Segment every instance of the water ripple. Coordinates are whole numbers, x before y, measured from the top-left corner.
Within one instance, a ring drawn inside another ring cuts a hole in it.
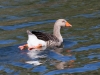
[[[100,24],[99,24],[95,26],[93,26],[89,29],[96,29],[100,28]]]
[[[42,72],[46,71],[46,66],[39,66],[35,68],[31,71],[34,72]]]
[[[33,67],[32,65],[19,62],[13,62],[9,64],[11,65],[21,67],[29,69]]]
[[[0,21],[8,20],[6,21],[11,20],[21,19],[23,17],[20,17],[12,15],[4,15],[0,16]]]
[[[51,50],[48,54],[48,57],[51,58],[56,59],[56,60],[65,62],[66,61],[75,60],[76,59],[75,56],[64,56],[60,54],[58,54],[52,51]]]
[[[4,71],[8,73],[11,73],[15,70],[8,69],[10,68],[5,68]]]
[[[9,44],[17,41],[15,40],[0,40],[0,44]]]
[[[100,59],[100,55],[96,54],[97,55],[89,55],[88,58],[91,59],[92,59],[96,57],[96,58]]]
[[[55,70],[47,73],[44,75],[52,75],[65,73],[75,73],[84,72],[96,70],[100,68],[100,62],[95,62],[97,63],[93,63],[85,65],[83,67],[75,68],[67,69],[59,70]]]
[[[4,69],[4,66],[0,66],[0,71]]]
[[[51,23],[56,21],[54,20],[46,20],[44,21],[32,22],[24,23],[11,26],[0,26],[0,29],[7,30],[14,30],[20,28],[31,26],[37,25],[40,24]]]
[[[72,50],[75,51],[82,51],[91,49],[95,49],[100,48],[100,44],[94,44],[96,45],[92,45],[84,47],[79,47],[79,48]]]
[[[98,17],[98,14],[100,14],[100,11],[95,12],[90,14],[79,14],[75,16],[71,17],[73,18],[82,17],[89,18],[93,18]]]

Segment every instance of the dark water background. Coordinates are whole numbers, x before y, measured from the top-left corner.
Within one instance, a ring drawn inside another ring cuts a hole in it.
[[[0,75],[100,75],[100,1],[98,0],[0,0]],[[36,30],[45,32],[50,33],[52,33],[53,26],[55,21],[60,18],[63,18],[67,20],[74,27],[70,28],[63,28],[61,31],[64,41],[63,47],[52,49],[47,49],[39,51],[28,51],[27,49],[22,51],[18,49],[18,46],[22,44],[26,43],[27,37],[26,30]],[[33,61],[35,65],[26,63],[28,61]],[[30,53],[31,54],[33,55],[29,57]]]

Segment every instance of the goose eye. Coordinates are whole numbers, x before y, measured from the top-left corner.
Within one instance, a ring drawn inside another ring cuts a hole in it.
[[[64,22],[66,21],[61,21]]]

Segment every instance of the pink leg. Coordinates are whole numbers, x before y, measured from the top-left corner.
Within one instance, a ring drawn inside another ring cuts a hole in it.
[[[37,46],[29,47],[28,50],[37,49],[41,48],[42,46],[42,44],[38,44]]]
[[[21,48],[19,49],[22,50],[27,47],[29,46],[26,44],[24,45],[22,45],[17,48]]]

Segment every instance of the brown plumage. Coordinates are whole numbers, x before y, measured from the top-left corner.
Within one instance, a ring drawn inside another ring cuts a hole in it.
[[[33,31],[30,33],[34,34],[37,38],[42,40],[46,42],[47,44],[47,46],[59,46],[63,41],[63,39],[60,33],[61,26],[62,27],[66,27],[64,26],[68,27],[71,27],[73,25],[71,25],[64,19],[58,19],[55,23],[54,25],[53,34],[45,33],[43,32]]]
[[[28,37],[30,38],[28,39],[32,39],[30,41],[32,42],[30,43],[34,43],[34,44],[38,42],[40,39],[43,43],[43,40],[47,47],[48,45],[49,47],[52,46],[60,46],[62,44],[63,40],[63,39],[60,32],[61,27],[66,27],[64,26],[68,27],[72,27],[72,25],[68,23],[65,19],[58,19],[55,23],[54,25],[53,34],[43,33],[44,32],[31,31],[33,32],[28,31],[30,35],[31,34],[33,34],[37,37],[34,37],[38,39],[34,42],[31,41],[32,40],[35,38]],[[21,50],[26,46],[28,45],[22,45],[24,46],[19,46],[19,47]],[[36,45],[38,46],[34,48],[41,47],[42,46],[42,42],[40,47],[40,43],[39,45]]]
[[[45,33],[36,31],[32,31],[32,35],[33,34],[39,39],[46,41],[52,40],[53,41],[59,42],[58,38],[52,34]]]

